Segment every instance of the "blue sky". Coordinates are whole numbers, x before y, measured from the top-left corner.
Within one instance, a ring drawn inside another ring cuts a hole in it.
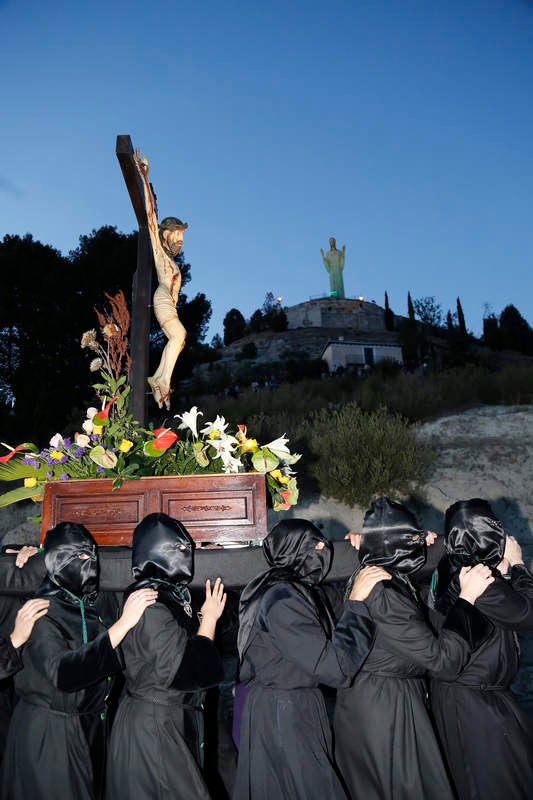
[[[327,292],[329,284],[319,252],[332,234],[347,247],[345,282],[347,296],[362,295],[381,304],[386,289],[393,309],[405,314],[407,290],[415,298],[434,294],[446,313],[460,295],[468,327],[480,334],[484,302],[497,313],[510,302],[533,324],[532,266],[533,262],[533,3],[522,0],[342,0],[256,3],[207,0],[144,3],[94,0],[89,4],[26,0],[0,0],[1,147],[0,180],[0,235],[29,233],[66,253],[77,246],[79,236],[108,223],[127,233],[135,228],[135,219],[115,154],[116,134],[128,134],[149,158],[161,216],[174,215],[190,222],[183,247],[194,277],[186,292],[204,291],[214,305],[210,336],[221,330],[224,314],[233,306],[248,316],[271,290],[290,305]]]

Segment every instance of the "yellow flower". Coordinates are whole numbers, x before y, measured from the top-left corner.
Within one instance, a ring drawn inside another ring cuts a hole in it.
[[[255,439],[245,439],[245,440],[242,444],[242,449],[245,451],[249,451],[256,452],[259,446],[257,440]]]
[[[220,430],[217,429],[213,427],[209,434],[209,438],[212,440],[213,440],[219,436],[220,436]]]
[[[64,454],[60,451],[56,450],[52,450],[50,453],[50,457],[56,461],[60,461],[63,457]]]
[[[103,427],[104,426],[94,425],[93,428],[93,433],[98,435],[102,433]]]
[[[281,484],[285,484],[284,485],[289,483],[290,478],[282,473],[280,469],[275,469],[270,472],[270,475]]]
[[[119,450],[124,453],[128,453],[129,451],[133,446],[133,442],[126,439],[123,439],[119,446]]]
[[[24,487],[29,488],[36,486],[37,482],[36,478],[32,477],[29,477],[24,479]]]

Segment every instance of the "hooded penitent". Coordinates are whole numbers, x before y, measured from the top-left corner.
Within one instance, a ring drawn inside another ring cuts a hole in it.
[[[446,555],[441,560],[433,575],[429,603],[444,614],[455,600],[459,593],[458,580],[455,580],[462,566],[471,566],[481,563],[495,569],[502,559],[505,548],[505,533],[500,522],[496,519],[489,503],[482,499],[476,498],[468,500],[456,502],[445,511],[445,543]]]
[[[462,564],[470,566],[481,563],[491,567],[496,567],[503,558],[505,547],[505,534],[501,524],[495,517],[491,507],[487,501],[480,499],[472,499],[465,501],[458,501],[448,508],[445,515],[445,545],[447,553]]]
[[[148,587],[158,590],[158,602],[165,604],[187,629],[194,627],[186,621],[191,619],[192,614],[190,593],[187,587],[194,574],[193,561],[194,543],[184,527],[180,522],[163,513],[153,513],[148,515],[138,524],[133,533],[132,552],[132,573],[135,581],[127,590],[128,594],[137,589]]]
[[[93,607],[98,589],[98,564],[96,544],[90,532],[82,525],[70,522],[62,522],[46,533],[43,546],[45,566],[47,573],[38,591],[38,596],[55,598],[56,602],[51,605],[47,617],[71,633],[76,641],[79,636],[84,644],[93,637],[100,628],[97,614]],[[94,631],[88,629],[94,626]]]
[[[426,560],[426,550],[425,535],[416,518],[402,503],[392,501],[385,497],[379,497],[371,506],[365,515],[359,553],[361,567],[373,565],[382,567],[390,571],[405,575],[409,575],[422,567]]]
[[[319,529],[309,521],[302,519],[286,519],[277,524],[263,541],[263,551],[270,568],[250,581],[241,594],[238,645],[241,661],[250,642],[253,627],[261,599],[269,587],[279,582],[289,582],[313,604],[317,607],[321,621],[327,633],[331,633],[332,625],[332,617],[326,598],[317,587],[329,571],[332,555],[332,546]],[[323,547],[317,550],[316,545],[323,542]]]

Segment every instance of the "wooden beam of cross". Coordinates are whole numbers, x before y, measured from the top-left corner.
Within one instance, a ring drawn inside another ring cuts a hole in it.
[[[133,157],[134,150],[130,135],[118,135],[116,141],[116,152],[139,228],[136,271],[133,278],[132,295],[132,320],[130,344],[132,362],[130,382],[132,387],[131,408],[134,416],[142,425],[146,425],[146,383],[148,375],[151,296],[151,283],[153,264],[153,257],[148,228],[148,222],[142,186]]]

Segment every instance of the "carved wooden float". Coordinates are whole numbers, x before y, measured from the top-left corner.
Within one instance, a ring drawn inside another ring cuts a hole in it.
[[[125,481],[118,490],[112,492],[112,481],[108,479],[85,479],[47,482],[45,486],[42,516],[41,542],[47,530],[63,520],[83,523],[91,532],[99,545],[130,545],[133,531],[138,522],[151,512],[163,512],[183,523],[194,540],[217,543],[257,540],[265,537],[267,530],[266,488],[264,475],[257,473],[239,473],[230,475],[222,474],[150,477]]]

